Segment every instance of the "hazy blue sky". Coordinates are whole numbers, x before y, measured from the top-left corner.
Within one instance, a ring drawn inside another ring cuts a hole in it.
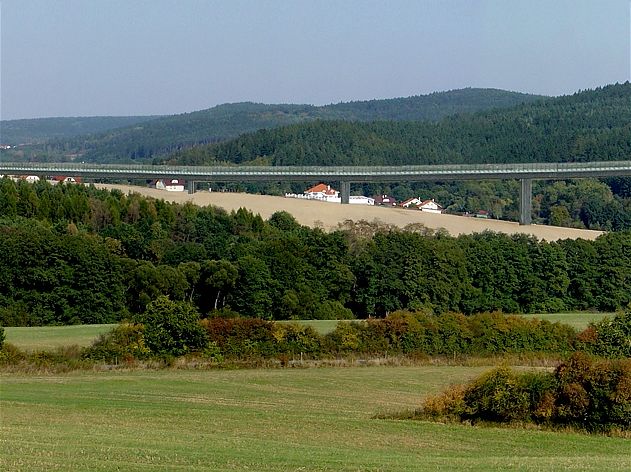
[[[630,80],[630,0],[158,0],[1,0],[1,119],[55,116],[170,114],[206,108],[225,102],[248,101],[322,104],[341,101],[404,96],[465,87],[490,87],[553,95]]]

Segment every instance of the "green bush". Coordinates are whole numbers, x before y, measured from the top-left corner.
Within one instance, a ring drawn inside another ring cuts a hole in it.
[[[100,335],[94,343],[83,351],[83,357],[96,360],[102,360],[108,362],[131,361],[135,359],[142,359],[150,356],[150,349],[145,345],[144,334],[144,325],[131,323],[123,322],[107,333]]]
[[[552,373],[516,373],[506,368],[499,368],[483,375],[469,385],[452,388],[440,395],[431,397],[426,400],[420,413],[422,418],[449,418],[459,420],[505,422],[531,422],[550,425],[568,425],[589,431],[631,430],[631,359],[619,360],[595,361],[582,353],[575,353]]]
[[[4,344],[6,337],[4,327],[0,326],[0,350],[1,350]]]
[[[463,397],[465,409],[462,415],[462,419],[477,419],[502,422],[527,419],[531,408],[530,395],[528,391],[522,383],[520,377],[509,369],[502,367],[485,374],[474,382],[464,393]]]
[[[353,312],[338,301],[325,300],[318,305],[312,315],[311,319],[324,320],[346,320],[355,319]]]
[[[273,335],[275,342],[275,347],[278,353],[295,355],[303,353],[311,357],[317,357],[321,354],[322,348],[322,337],[317,333],[313,327],[302,325],[295,323],[274,323],[273,328]]]
[[[340,323],[327,337],[337,353],[359,352],[367,354],[385,352],[408,354],[417,353],[432,355],[495,354],[504,353],[541,352],[568,353],[572,351],[576,338],[576,333],[573,328],[557,323],[552,323],[535,319],[529,320],[516,316],[506,316],[500,313],[486,313],[468,316],[455,313],[447,313],[436,315],[420,312],[414,313],[402,310],[394,312],[382,319],[371,319],[358,323]]]
[[[215,342],[224,356],[238,358],[269,357],[277,354],[275,343],[273,322],[255,318],[225,318],[219,317],[202,320],[201,324],[211,342]]]
[[[144,341],[148,349],[154,354],[162,356],[177,356],[196,351],[203,351],[208,343],[208,336],[200,323],[199,314],[191,303],[173,301],[165,296],[161,296],[147,305],[146,311],[137,317],[137,321],[144,325]]]
[[[612,319],[605,318],[595,323],[591,323],[579,336],[579,342],[582,349],[593,354],[604,357],[613,358],[627,358],[631,357],[631,306],[623,312],[618,313]]]

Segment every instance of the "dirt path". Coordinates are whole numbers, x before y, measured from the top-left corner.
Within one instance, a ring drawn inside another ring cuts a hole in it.
[[[184,192],[170,192],[149,188],[131,186],[98,184],[100,188],[117,189],[127,193],[133,192],[167,201],[182,203],[189,201],[200,206],[214,205],[230,211],[242,207],[259,214],[267,220],[274,212],[284,210],[293,215],[299,223],[312,227],[318,226],[328,230],[337,228],[338,224],[348,219],[356,221],[363,220],[371,222],[376,221],[403,227],[412,223],[420,223],[431,229],[443,228],[453,235],[468,234],[490,230],[509,234],[522,233],[533,235],[540,239],[551,241],[562,239],[576,239],[580,238],[592,240],[603,233],[599,231],[537,225],[521,226],[517,223],[497,220],[489,220],[443,214],[432,214],[419,211],[363,205],[345,205],[272,196],[240,193],[200,192],[190,195]]]

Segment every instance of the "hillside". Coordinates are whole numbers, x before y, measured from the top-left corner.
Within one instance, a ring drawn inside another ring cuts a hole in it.
[[[271,105],[252,103],[223,104],[210,109],[177,115],[157,118],[140,126],[134,125],[94,134],[66,138],[62,136],[49,141],[44,145],[21,149],[21,154],[12,155],[17,159],[59,160],[70,155],[81,155],[83,160],[100,162],[127,161],[152,158],[197,145],[227,140],[248,132],[317,120],[367,121],[388,120],[435,121],[451,115],[512,106],[522,103],[536,101],[543,97],[493,89],[469,89],[464,89],[403,98],[351,102],[321,106],[281,104]]]
[[[52,139],[64,139],[88,134],[99,133],[117,128],[128,127],[155,119],[155,116],[95,116],[91,117],[64,117],[29,119],[9,120],[0,121],[0,143],[10,145],[43,143]]]
[[[457,163],[498,163],[515,162],[625,160],[631,156],[631,83],[613,85],[568,96],[525,103],[512,108],[497,109],[468,114],[449,116],[438,122],[382,121],[364,123],[322,120],[279,128],[258,131],[218,145],[204,146],[176,153],[166,162],[197,165],[220,161],[241,164],[255,162],[273,165],[391,165]]]

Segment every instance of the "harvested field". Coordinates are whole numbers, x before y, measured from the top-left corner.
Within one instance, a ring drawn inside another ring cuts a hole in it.
[[[127,193],[134,192],[159,199],[180,203],[189,201],[200,206],[214,205],[230,211],[243,207],[266,218],[278,211],[286,211],[293,215],[300,224],[312,227],[317,226],[327,230],[335,229],[341,223],[349,219],[354,221],[365,220],[371,222],[375,221],[402,227],[411,224],[422,224],[431,229],[445,228],[451,235],[469,234],[489,230],[508,234],[525,233],[548,241],[583,238],[591,241],[603,233],[598,231],[539,225],[522,226],[514,222],[480,219],[442,214],[434,214],[411,210],[363,205],[344,205],[314,201],[302,200],[273,196],[223,192],[199,192],[192,195],[182,192],[172,192],[142,187],[118,185],[98,184],[99,188],[117,189]]]

